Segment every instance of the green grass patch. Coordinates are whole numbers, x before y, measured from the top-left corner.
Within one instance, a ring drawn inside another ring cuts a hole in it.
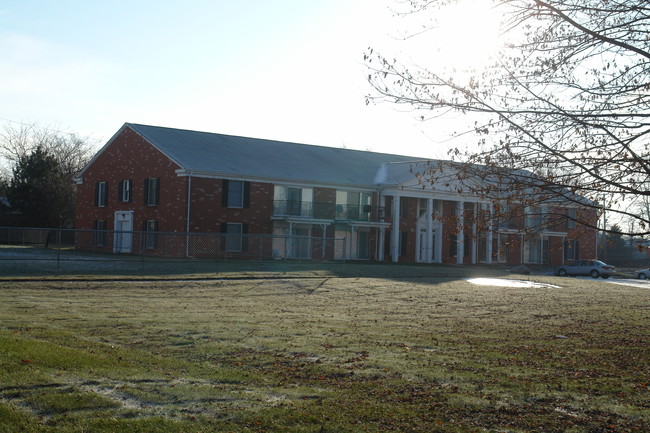
[[[213,281],[31,281],[7,283],[0,291],[0,420],[0,431],[51,432],[212,432],[377,432],[386,431],[477,432],[498,431],[521,432],[650,432],[650,307],[650,291],[598,281],[536,276],[534,280],[561,286],[540,288],[473,286],[460,277],[342,277],[329,274]]]

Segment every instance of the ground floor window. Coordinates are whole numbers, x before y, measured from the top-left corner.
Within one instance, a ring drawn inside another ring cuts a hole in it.
[[[526,263],[535,264],[548,264],[550,259],[549,244],[547,236],[533,236],[527,239],[524,243],[524,257]]]
[[[144,241],[144,245],[146,249],[156,249],[157,247],[158,237],[156,232],[158,231],[158,222],[155,220],[148,220],[143,223]]]
[[[244,235],[244,224],[240,223],[225,223],[222,228],[222,232],[226,233],[225,242],[225,252],[239,252],[243,251],[244,243],[243,239]]]
[[[96,247],[101,247],[106,245],[106,238],[107,222],[103,220],[98,220],[93,222],[93,245]]]
[[[567,239],[564,243],[564,261],[573,261],[579,259],[579,244],[578,240]]]
[[[508,263],[509,245],[508,239],[508,235],[499,233],[495,235],[496,239],[496,244],[493,248],[493,260],[499,263]]]

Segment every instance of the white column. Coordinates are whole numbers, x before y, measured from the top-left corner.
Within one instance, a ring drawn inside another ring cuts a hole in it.
[[[457,234],[457,264],[462,264],[464,257],[464,244],[465,246],[464,237],[464,202],[460,201],[456,203],[457,223],[457,229],[461,230]]]
[[[490,203],[488,206],[488,213],[489,211],[488,220],[488,231],[486,239],[486,244],[487,249],[486,253],[487,255],[486,260],[488,264],[492,264],[493,246],[493,205]]]
[[[426,240],[426,262],[431,264],[433,256],[432,234],[433,218],[432,216],[433,212],[433,199],[427,199],[427,207]]]
[[[393,222],[391,237],[391,252],[392,262],[398,262],[399,252],[399,237],[400,207],[400,197],[396,195],[397,196],[393,196],[393,208],[392,212]]]
[[[478,207],[478,203],[474,203],[472,204],[474,216],[472,224],[472,237],[470,257],[472,264],[476,264],[478,260],[478,236],[477,221]]]

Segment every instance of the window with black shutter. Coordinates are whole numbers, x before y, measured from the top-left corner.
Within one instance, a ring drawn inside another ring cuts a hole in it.
[[[118,197],[119,202],[131,202],[132,180],[123,180],[119,182]]]
[[[101,182],[96,182],[95,187],[95,206],[102,207],[108,206],[107,205],[108,194],[107,181],[99,181]]]
[[[147,178],[144,182],[144,201],[145,205],[150,206],[154,206],[159,204],[160,182],[160,178]]]
[[[143,222],[143,229],[142,229],[144,236],[143,242],[146,249],[156,249],[157,247],[158,237],[157,233],[158,229],[158,222],[155,220],[147,220]]]
[[[250,205],[250,183],[245,181],[229,180],[223,180],[222,185],[222,206],[230,208],[248,208]]]

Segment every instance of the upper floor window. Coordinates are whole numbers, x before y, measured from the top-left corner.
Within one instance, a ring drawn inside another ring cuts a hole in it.
[[[154,206],[159,204],[160,180],[160,178],[147,178],[144,182],[144,201],[145,205],[150,206]]]
[[[577,211],[574,207],[573,209],[567,209],[566,212],[566,228],[571,229],[576,227]]]
[[[107,204],[108,193],[107,182],[105,181],[101,181],[96,183],[95,190],[95,205],[99,207],[105,207]]]
[[[118,198],[120,202],[131,202],[132,182],[132,180],[123,180],[119,182]]]
[[[404,218],[408,216],[409,202],[409,198],[405,197],[401,197],[400,202],[400,218]]]
[[[525,228],[537,229],[541,229],[546,219],[545,217],[546,213],[544,207],[534,207],[526,207],[525,214]]]
[[[222,195],[222,206],[230,208],[245,208],[249,207],[249,196],[250,187],[249,182],[233,180],[223,180]]]

